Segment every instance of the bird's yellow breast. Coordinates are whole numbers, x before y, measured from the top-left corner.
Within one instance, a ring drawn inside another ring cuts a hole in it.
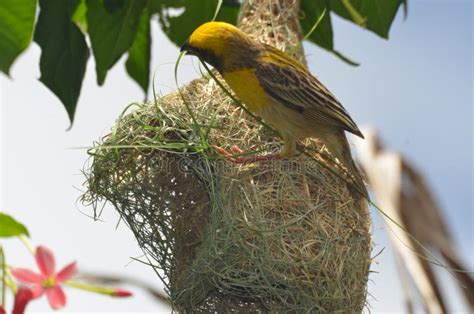
[[[252,112],[257,113],[259,112],[261,108],[267,104],[267,95],[261,86],[255,74],[255,70],[251,69],[241,69],[235,71],[224,73],[223,77],[227,83],[239,98]]]

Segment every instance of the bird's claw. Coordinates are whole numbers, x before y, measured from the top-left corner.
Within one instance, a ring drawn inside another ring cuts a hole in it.
[[[222,155],[226,157],[230,161],[234,163],[241,164],[248,163],[252,161],[248,160],[249,157],[243,156],[232,157],[232,156],[245,154],[245,152],[240,149],[237,145],[232,145],[230,149],[232,151],[229,151],[221,147],[216,146],[214,147],[217,152]]]

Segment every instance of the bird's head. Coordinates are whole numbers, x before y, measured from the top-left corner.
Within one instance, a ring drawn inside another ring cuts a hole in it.
[[[208,22],[200,26],[194,31],[181,48],[181,52],[185,52],[190,55],[195,55],[211,65],[221,72],[227,70],[232,67],[238,67],[243,59],[249,60],[255,54],[257,47],[253,41],[243,32],[236,27],[230,24],[222,22]]]

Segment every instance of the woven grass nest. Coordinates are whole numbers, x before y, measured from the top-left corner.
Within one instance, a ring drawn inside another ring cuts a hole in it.
[[[98,211],[103,200],[112,203],[128,225],[165,284],[174,309],[178,311],[217,312],[361,312],[365,304],[371,247],[370,228],[366,203],[351,192],[344,181],[310,157],[300,156],[288,160],[262,162],[246,165],[237,165],[223,159],[215,153],[212,144],[227,148],[237,144],[243,149],[271,150],[279,147],[279,140],[234,104],[211,79],[203,78],[192,82],[182,91],[185,96],[175,93],[159,98],[152,104],[136,104],[139,108],[121,116],[110,134],[104,138],[92,152],[93,161],[87,173],[88,190],[83,199]],[[305,145],[319,150],[318,142],[308,140]]]
[[[289,160],[261,162],[247,165],[236,165],[217,155],[213,146],[229,147],[237,145],[245,151],[252,149],[262,153],[280,149],[280,140],[237,106],[211,78],[205,77],[189,83],[182,90],[156,99],[153,103],[132,105],[117,121],[110,134],[103,138],[91,152],[92,161],[86,173],[88,187],[82,202],[92,205],[98,216],[104,202],[111,202],[133,232],[149,261],[163,281],[174,310],[179,312],[238,313],[277,312],[361,312],[366,304],[367,286],[371,247],[370,223],[366,201],[353,192],[335,172],[327,169],[325,161],[319,158],[320,145],[312,139],[302,143],[314,151],[312,157],[301,155]],[[295,0],[243,0],[239,24],[244,31],[283,50],[293,51],[295,56],[303,60],[302,47],[290,48],[302,36],[297,21],[299,2]]]

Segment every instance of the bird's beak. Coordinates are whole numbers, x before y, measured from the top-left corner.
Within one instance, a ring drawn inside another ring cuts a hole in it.
[[[181,52],[186,52],[186,54],[189,50],[188,51],[189,47],[189,38],[188,38],[185,43],[181,46],[180,51]]]

